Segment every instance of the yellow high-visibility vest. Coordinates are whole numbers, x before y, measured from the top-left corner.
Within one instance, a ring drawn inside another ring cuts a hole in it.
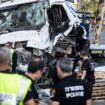
[[[23,102],[26,95],[32,83],[31,80],[24,76],[18,74],[0,73],[0,105],[23,105]]]

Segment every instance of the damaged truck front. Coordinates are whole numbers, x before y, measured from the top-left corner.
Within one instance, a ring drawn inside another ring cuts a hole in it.
[[[69,41],[71,44],[75,44],[76,43],[74,39],[75,39],[75,35],[70,34],[73,30],[75,28],[80,24],[76,13],[73,5],[69,0],[1,0],[0,7],[0,44],[4,44],[7,42],[14,42],[12,43],[21,42],[26,42],[27,47],[30,47],[34,49],[34,53],[35,51],[37,55],[40,49],[40,51],[42,51],[47,49],[48,52],[51,53],[54,47],[59,41],[59,39],[61,44],[63,39],[64,41],[66,37],[70,36],[69,37]]]
[[[80,27],[80,22],[75,11],[74,6],[74,2],[69,2],[75,0],[1,0],[0,5],[0,45],[2,45],[6,43],[7,42],[19,43],[20,42],[25,42],[27,47],[32,48],[35,55],[40,55],[40,51],[42,54],[44,50],[45,51],[49,53],[52,53],[57,47],[61,47],[65,48],[71,45],[72,46],[77,47],[81,41],[82,37],[81,36],[81,32],[82,34],[85,32],[83,28]],[[48,85],[52,83],[52,79],[50,79],[48,78],[49,70],[46,70],[44,75],[40,84],[38,84],[37,90],[41,97],[39,99],[48,98],[44,100],[47,101],[51,98],[51,95],[50,95],[46,93],[50,93],[49,89],[43,92],[39,85],[43,86]],[[50,63],[50,61],[48,58],[48,63]],[[24,69],[27,70],[27,67]]]

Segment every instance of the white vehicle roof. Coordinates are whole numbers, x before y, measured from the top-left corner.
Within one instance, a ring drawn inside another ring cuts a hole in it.
[[[7,2],[0,3],[0,8],[2,8],[12,6],[22,4],[29,3],[37,1],[44,1],[42,0],[6,0],[8,1],[4,0],[5,1]]]
[[[49,0],[50,4],[52,4],[56,2],[65,2],[65,0]]]
[[[6,1],[7,2],[0,3],[0,4],[0,8],[4,8],[5,7],[17,5],[22,4],[29,3],[37,1],[45,1],[43,0],[6,0],[8,1],[4,0],[1,0],[0,2],[2,1]],[[56,2],[65,2],[65,0],[49,0],[50,5],[51,5]],[[77,3],[77,0],[74,0],[74,3]]]
[[[63,2],[68,1],[74,4],[77,4],[77,0],[72,0],[72,2],[69,0],[49,0],[50,4],[52,4],[56,2]]]

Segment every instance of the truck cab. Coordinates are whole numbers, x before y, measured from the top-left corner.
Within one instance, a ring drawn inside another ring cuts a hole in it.
[[[75,14],[75,9],[73,5],[74,2],[70,2],[69,0],[1,0],[0,5],[0,44],[4,44],[7,42],[14,42],[12,43],[21,42],[26,42],[27,47],[30,47],[36,50],[42,50],[49,49],[48,52],[51,52],[53,48],[57,43],[60,37],[68,36],[73,29],[73,27],[75,27],[80,24],[80,22],[76,13]]]

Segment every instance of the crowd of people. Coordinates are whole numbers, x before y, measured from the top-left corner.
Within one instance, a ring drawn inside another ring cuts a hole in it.
[[[95,68],[95,64],[91,57],[90,57],[88,52],[84,50],[79,52],[74,55],[73,53],[73,49],[70,45],[65,49],[59,48],[58,47],[54,56],[51,56],[51,55],[47,53],[43,54],[48,56],[47,60],[44,59],[44,56],[35,56],[30,53],[29,48],[27,51],[26,48],[21,44],[17,44],[17,48],[14,50],[12,47],[12,43],[8,42],[2,47],[0,47],[0,105],[40,105],[40,100],[38,99],[38,95],[37,91],[35,87],[35,81],[41,80],[39,79],[43,77],[43,74],[47,74],[45,69],[47,68],[49,72],[48,75],[48,79],[52,79],[53,83],[50,87],[51,89],[51,93],[52,95],[50,104],[53,105],[92,105],[92,94],[93,86],[95,83],[95,78],[94,74]],[[24,69],[27,69],[23,72],[17,72],[22,68],[18,68],[19,64],[20,65],[20,61],[23,65],[27,64],[27,68]],[[22,55],[26,56],[22,58],[21,55]]]

